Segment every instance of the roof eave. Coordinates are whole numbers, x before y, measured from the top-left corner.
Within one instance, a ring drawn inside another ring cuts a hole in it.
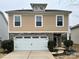
[[[2,14],[4,13],[0,11],[0,12],[2,15],[7,25],[8,25],[8,22],[4,14]]]

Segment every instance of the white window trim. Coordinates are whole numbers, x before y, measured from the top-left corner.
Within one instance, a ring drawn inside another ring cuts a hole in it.
[[[43,27],[43,15],[35,15],[35,27]],[[42,18],[42,25],[40,26],[36,26],[36,18],[37,16],[41,16]]]
[[[56,27],[64,27],[64,15],[56,15]],[[57,26],[57,18],[58,16],[62,16],[63,20],[62,23],[63,21],[63,25],[61,26]]]
[[[20,15],[13,15],[13,27],[22,27],[22,16]],[[20,16],[20,26],[15,26],[15,16]]]

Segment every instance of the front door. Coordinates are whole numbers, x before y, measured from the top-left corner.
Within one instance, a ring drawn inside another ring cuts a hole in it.
[[[61,38],[61,34],[59,33],[55,33],[54,36],[54,41],[56,42],[56,46],[59,47],[61,47],[61,43],[62,39]]]

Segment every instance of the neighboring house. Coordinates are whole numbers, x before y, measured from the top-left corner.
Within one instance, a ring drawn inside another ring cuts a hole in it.
[[[77,25],[72,27],[71,30],[71,40],[73,40],[74,44],[79,44],[79,24],[77,24]]]
[[[28,10],[29,9],[17,10],[6,11],[7,14],[8,12],[9,20],[9,37],[10,39],[14,39],[14,50],[48,50],[47,46],[48,42],[48,40],[55,40],[57,44],[57,46],[61,46],[61,41],[62,41],[61,37],[65,34],[66,34],[70,33],[68,32],[68,28],[69,18],[68,20],[69,15],[71,12],[72,11],[57,10],[53,10],[47,9],[47,10],[45,9],[47,5],[48,4],[38,4],[32,3],[31,5],[32,9]],[[68,34],[67,37],[68,39]]]
[[[0,41],[7,40],[8,40],[9,37],[8,34],[9,36],[8,31],[8,24],[7,20],[2,12],[0,10]]]

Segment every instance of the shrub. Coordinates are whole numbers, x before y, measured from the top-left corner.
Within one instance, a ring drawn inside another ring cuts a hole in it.
[[[72,40],[66,40],[65,39],[64,44],[66,48],[67,49],[63,52],[68,55],[69,55],[75,52],[75,50],[73,48],[72,50],[73,42]]]
[[[4,49],[4,51],[8,50],[6,51],[9,52],[13,51],[13,40],[4,40],[3,42],[2,40],[1,47],[2,48]]]
[[[68,48],[73,45],[73,41],[71,40],[65,40],[64,43],[65,47],[69,47]]]
[[[55,50],[53,49],[56,45],[56,42],[52,40],[49,40],[48,43],[48,48],[50,52],[53,52]]]

